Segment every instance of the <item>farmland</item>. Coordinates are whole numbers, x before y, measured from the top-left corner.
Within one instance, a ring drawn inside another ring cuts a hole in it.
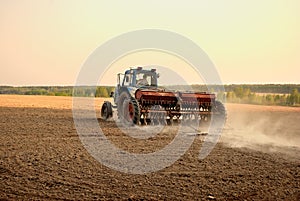
[[[241,104],[226,104],[228,119],[220,139],[218,143],[208,157],[202,160],[198,160],[198,154],[205,136],[198,134],[192,145],[182,157],[170,166],[157,172],[136,175],[119,172],[102,165],[89,154],[80,141],[74,123],[72,113],[72,97],[43,96],[0,95],[0,198],[10,200],[21,199],[34,199],[51,200],[55,199],[86,200],[100,199],[105,200],[137,200],[141,199],[152,200],[203,200],[207,199],[228,200],[300,200],[300,124],[300,107],[264,106]],[[155,151],[172,141],[174,135],[171,130],[160,134],[153,138],[146,140],[140,140],[132,139],[120,131],[114,121],[106,122],[98,118],[98,122],[104,133],[115,145],[125,150],[140,153]],[[99,117],[99,110],[104,98],[95,98],[96,117]]]

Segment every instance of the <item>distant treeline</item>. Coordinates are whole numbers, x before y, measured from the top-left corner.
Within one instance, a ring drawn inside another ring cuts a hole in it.
[[[226,100],[226,102],[235,103],[257,104],[262,105],[271,105],[294,106],[300,106],[300,84],[275,84],[253,85],[248,85],[246,84],[238,85],[210,85],[209,87],[204,85],[196,85],[186,86],[182,85],[172,86],[167,87],[171,89],[182,90],[204,91],[208,91],[208,87],[211,92],[215,92],[219,100]]]
[[[227,102],[240,103],[256,104],[271,105],[277,105],[300,106],[300,84],[275,84],[253,85],[239,85],[233,84],[235,85],[210,85],[209,87],[211,92],[215,92],[220,100],[225,100],[225,98]],[[4,86],[0,86],[0,94],[9,94],[32,95],[66,96],[96,97],[109,97],[110,93],[116,88],[112,86],[81,86],[77,87],[67,86],[32,86],[20,87]],[[208,91],[206,85],[190,85],[192,86],[184,85],[166,86],[169,89],[185,91],[185,90],[202,91]],[[224,86],[225,92],[221,90]]]
[[[110,93],[114,91],[114,87],[108,86],[99,86],[95,87],[91,86],[80,86],[76,87],[70,86],[32,86],[20,87],[4,86],[0,86],[0,94],[8,94],[29,95],[39,95],[60,96],[73,96],[74,92],[74,96],[89,97],[109,97]]]
[[[252,92],[257,93],[261,93],[282,94],[289,94],[293,91],[292,90],[296,89],[300,92],[300,84],[232,84],[228,85],[209,85],[209,87],[212,91],[217,92],[224,87],[226,93],[227,92],[233,91],[237,88],[248,89]],[[207,91],[208,86],[204,85],[190,85],[192,86],[184,85],[173,85],[167,87],[171,89],[182,90],[188,90],[192,88],[195,91]]]
[[[252,84],[250,85],[244,84],[240,85],[225,85],[225,90],[226,92],[233,91],[237,88],[249,89],[252,92],[257,93],[284,94],[290,94],[294,89],[298,89],[296,90],[300,91],[300,84],[262,84],[264,85],[256,84]]]
[[[255,93],[250,90],[250,88],[244,88],[240,86],[240,87],[233,88],[233,90],[225,93],[219,93],[218,96],[219,99],[223,99],[226,97],[226,102],[237,103],[255,104],[264,105],[273,105],[292,106],[300,106],[300,94],[297,88],[295,88],[288,94],[284,94],[280,93],[280,94],[265,93],[261,92],[259,93]]]

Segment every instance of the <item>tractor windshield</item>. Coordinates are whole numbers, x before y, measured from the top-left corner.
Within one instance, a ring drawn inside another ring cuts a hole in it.
[[[157,86],[157,81],[156,74],[151,72],[141,72],[136,74],[136,85],[139,86]]]

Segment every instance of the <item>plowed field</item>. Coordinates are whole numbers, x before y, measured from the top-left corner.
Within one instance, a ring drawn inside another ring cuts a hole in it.
[[[300,200],[300,108],[245,105],[239,104],[227,104],[228,119],[221,138],[209,156],[202,160],[198,159],[198,155],[205,136],[198,134],[192,145],[186,153],[172,165],[157,172],[142,174],[127,174],[113,170],[101,164],[90,155],[81,143],[74,125],[72,113],[72,98],[68,97],[22,96],[8,95],[0,95],[0,200],[7,200],[95,200]],[[117,146],[128,151],[139,153],[149,153],[160,149],[173,140],[174,134],[166,132],[147,140],[133,139],[120,131],[114,121],[105,122],[99,118],[99,124],[108,138]],[[100,107],[104,99],[96,99],[96,105]]]

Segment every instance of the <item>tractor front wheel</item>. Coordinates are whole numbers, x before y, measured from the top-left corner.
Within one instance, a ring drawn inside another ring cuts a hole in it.
[[[101,115],[102,119],[106,120],[112,117],[113,116],[113,112],[111,103],[109,101],[105,101],[102,106],[101,111]]]

